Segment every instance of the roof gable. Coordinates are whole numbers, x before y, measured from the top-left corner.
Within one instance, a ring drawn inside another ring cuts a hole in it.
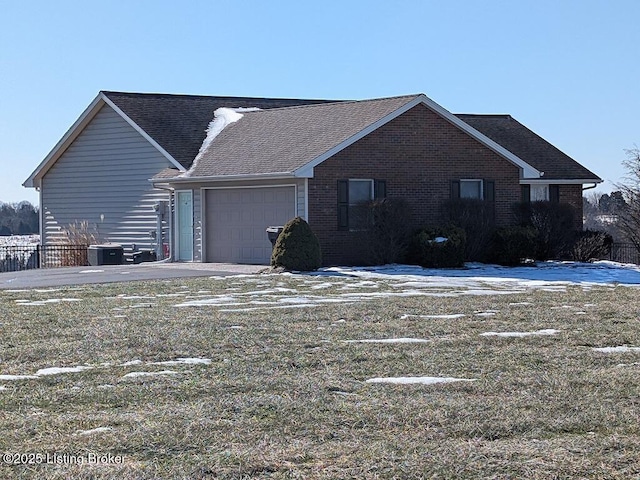
[[[329,100],[271,99],[264,98],[154,94],[101,91],[23,184],[26,187],[38,187],[40,180],[102,108],[107,105],[115,111],[148,141],[180,171],[186,171],[191,165],[205,137],[205,130],[215,110],[221,106],[246,106],[264,108],[277,108],[295,105],[329,102]]]
[[[583,180],[589,182],[598,182],[602,181],[598,176],[567,155],[509,115],[456,114],[456,116],[474,128],[495,141],[543,173],[542,180]]]
[[[103,94],[154,141],[183,167],[187,169],[191,166],[205,138],[206,129],[213,116],[216,109],[223,107],[256,107],[262,109],[268,109],[331,102],[327,100],[258,98],[254,97],[237,97],[131,93],[104,91]]]
[[[303,177],[312,177],[315,166],[395,118],[417,105],[422,104],[482,143],[521,169],[524,178],[540,178],[540,172],[517,156],[441,107],[424,95],[414,95],[368,100],[311,105],[245,113],[242,119],[224,129],[199,156],[198,161],[179,181],[187,181],[192,178],[252,177],[258,175],[283,175]]]

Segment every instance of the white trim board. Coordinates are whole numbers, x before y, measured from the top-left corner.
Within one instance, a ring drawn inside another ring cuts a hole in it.
[[[339,152],[417,105],[422,104],[449,122],[474,138],[496,153],[521,169],[521,178],[540,178],[544,174],[532,166],[463,121],[425,95],[421,93],[401,107],[370,125],[348,139],[342,142],[305,165],[293,171],[296,177],[313,178],[313,168]]]
[[[187,170],[178,162],[140,127],[132,120],[106,96],[103,92],[99,93],[48,154],[25,181],[22,185],[28,188],[40,187],[40,180],[57,161],[93,119],[103,106],[107,105],[111,108],[169,161],[173,165],[181,171]]]

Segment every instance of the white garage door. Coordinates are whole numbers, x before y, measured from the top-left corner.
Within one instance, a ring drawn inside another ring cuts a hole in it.
[[[266,227],[283,225],[295,216],[295,186],[280,187],[240,188],[207,190],[205,210],[206,218],[206,261],[252,264],[268,264],[271,256],[271,243],[267,240]]]

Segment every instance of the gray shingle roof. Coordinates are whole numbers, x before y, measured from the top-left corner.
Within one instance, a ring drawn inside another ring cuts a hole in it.
[[[331,102],[327,100],[275,99],[269,98],[233,97],[186,95],[128,93],[121,92],[103,91],[102,93],[106,96],[177,161],[186,168],[190,167],[205,137],[205,131],[217,108],[224,107],[257,107],[263,109],[288,107],[296,105],[305,105]]]
[[[564,180],[571,179],[591,181],[601,181],[599,177],[529,129],[509,115],[456,114],[457,117],[499,144],[538,170],[544,172],[544,180]]]
[[[195,164],[188,176],[195,176],[250,175],[254,174],[289,173],[307,164],[418,97],[418,95],[368,100],[332,103],[276,109],[244,113],[240,120],[227,126],[215,139]]]

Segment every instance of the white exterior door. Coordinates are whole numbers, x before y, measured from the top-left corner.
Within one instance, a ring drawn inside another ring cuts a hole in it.
[[[269,264],[272,250],[272,246],[267,237],[266,228],[270,226],[282,226],[296,216],[295,186],[240,188],[210,189],[206,191],[205,231],[206,235],[206,261],[251,264]]]
[[[178,191],[176,194],[176,219],[177,231],[176,235],[177,249],[177,260],[182,261],[189,261],[193,260],[193,196],[192,191]]]

